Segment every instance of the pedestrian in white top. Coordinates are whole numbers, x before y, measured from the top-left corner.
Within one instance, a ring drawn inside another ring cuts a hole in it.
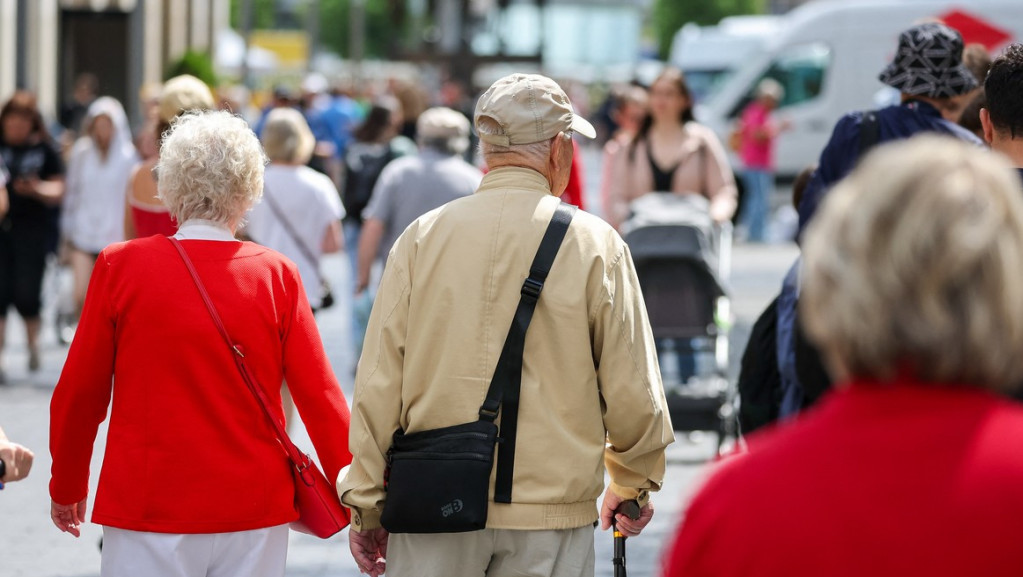
[[[262,143],[271,163],[265,170],[263,199],[250,212],[245,232],[254,241],[278,251],[296,263],[311,306],[315,310],[322,307],[325,290],[319,261],[323,254],[337,252],[343,247],[340,222],[345,213],[333,182],[326,176],[306,167],[316,143],[311,131],[300,112],[289,108],[278,108],[269,113],[262,134]]]
[[[73,295],[76,313],[80,313],[96,257],[107,245],[124,240],[124,222],[122,209],[129,179],[136,164],[140,161],[135,148],[125,112],[120,103],[112,97],[100,97],[90,105],[82,125],[82,135],[73,146],[68,164],[61,222],[63,237],[68,243],[68,258],[73,271],[74,285]]]

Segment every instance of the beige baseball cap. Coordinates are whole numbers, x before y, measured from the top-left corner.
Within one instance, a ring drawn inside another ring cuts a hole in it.
[[[479,99],[475,111],[475,125],[482,141],[503,146],[528,144],[553,138],[560,132],[571,130],[589,138],[595,138],[597,132],[588,121],[575,113],[567,95],[556,82],[544,76],[535,74],[513,74],[497,80]],[[482,133],[479,129],[480,118],[490,118],[502,127],[504,134],[499,135]]]
[[[159,116],[161,120],[168,123],[183,112],[193,110],[209,110],[215,108],[215,103],[212,93],[207,85],[197,78],[190,75],[180,75],[169,80],[164,84],[159,101]]]

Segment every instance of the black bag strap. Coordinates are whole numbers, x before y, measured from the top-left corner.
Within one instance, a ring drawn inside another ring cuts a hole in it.
[[[511,503],[518,410],[525,336],[545,282],[577,208],[562,202],[558,207],[548,226],[531,266],[529,274],[522,286],[521,297],[507,336],[485,400],[479,411],[480,420],[492,422],[501,414],[500,444],[498,450],[495,489],[495,502]]]

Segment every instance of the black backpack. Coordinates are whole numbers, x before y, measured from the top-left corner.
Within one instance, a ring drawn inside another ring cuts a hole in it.
[[[363,211],[369,203],[376,183],[385,166],[396,158],[397,154],[391,145],[370,145],[362,143],[353,143],[346,152],[344,161],[345,167],[345,180],[341,196],[347,217],[361,222]]]

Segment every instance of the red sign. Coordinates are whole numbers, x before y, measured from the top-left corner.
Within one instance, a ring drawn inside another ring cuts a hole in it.
[[[1012,39],[1012,33],[998,27],[978,17],[959,10],[953,10],[937,17],[947,25],[959,31],[963,38],[965,44],[977,43],[982,44],[988,51],[994,51]]]

